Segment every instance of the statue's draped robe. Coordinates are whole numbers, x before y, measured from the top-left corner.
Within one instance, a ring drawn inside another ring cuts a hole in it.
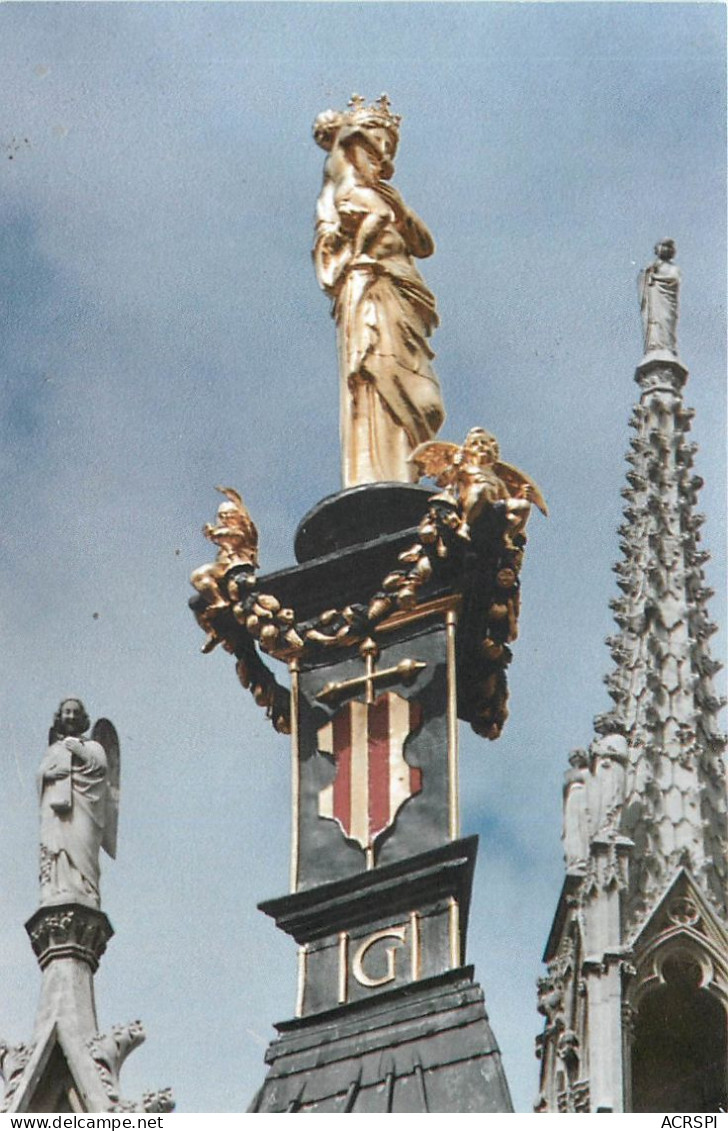
[[[567,870],[586,867],[589,847],[589,830],[587,800],[587,769],[582,767],[570,769],[565,776],[563,800],[563,828],[562,837]]]
[[[593,814],[594,828],[596,832],[608,831],[614,824],[619,815],[625,798],[626,784],[626,770],[623,760],[607,753],[596,757],[591,783],[590,808]]]
[[[49,748],[41,764],[38,777],[41,815],[40,852],[41,906],[76,901],[99,908],[99,852],[103,839],[108,799],[108,767],[104,748],[96,741],[75,739],[82,744],[83,753],[72,755],[64,740],[55,741]]]
[[[333,299],[333,313],[336,320],[341,384],[341,437],[344,486],[381,481],[413,482],[417,474],[407,458],[418,444],[435,436],[444,418],[439,383],[431,364],[434,354],[426,341],[438,323],[434,298],[419,273],[393,220],[378,236],[368,255],[353,263],[350,242],[341,238],[341,229],[319,210],[314,257],[320,283]]]
[[[644,351],[646,355],[654,352],[665,351],[677,356],[677,328],[680,275],[677,267],[659,261],[640,272],[638,284],[644,336]]]

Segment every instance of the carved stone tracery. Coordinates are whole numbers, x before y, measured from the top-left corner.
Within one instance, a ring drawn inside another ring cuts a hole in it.
[[[670,903],[667,912],[668,916],[672,922],[679,926],[696,926],[699,922],[700,916],[699,911],[694,901],[685,895],[677,898]]]
[[[16,1092],[21,1079],[35,1047],[34,1043],[22,1044],[11,1046],[4,1041],[0,1040],[0,1072],[5,1083],[5,1089],[0,1111],[7,1111]]]
[[[86,962],[95,971],[113,933],[113,928],[103,912],[77,904],[63,906],[41,908],[28,920],[26,927],[34,952],[42,970],[56,957],[74,957]]]
[[[550,972],[548,976],[538,979],[538,1010],[546,1019],[546,1026],[544,1032],[548,1034],[563,1024],[564,985],[563,978],[558,976],[555,972]]]

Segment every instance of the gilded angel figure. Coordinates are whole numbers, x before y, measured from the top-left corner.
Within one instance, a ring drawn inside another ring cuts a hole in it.
[[[461,516],[458,533],[466,539],[470,537],[470,528],[487,506],[501,501],[505,502],[509,521],[515,530],[522,529],[529,515],[532,502],[546,515],[548,510],[540,489],[530,477],[515,467],[500,460],[500,450],[496,438],[482,428],[473,428],[468,433],[462,445],[441,441],[430,441],[417,446],[410,458],[419,478],[433,477],[437,485],[446,489],[439,498],[458,506]]]
[[[227,500],[218,507],[216,523],[205,523],[201,532],[219,548],[215,562],[204,565],[193,572],[190,579],[193,586],[209,600],[206,612],[227,607],[227,602],[220,591],[219,582],[234,565],[245,565],[255,568],[258,564],[258,531],[239,493],[231,487],[216,487],[218,491],[225,495]]]
[[[204,609],[196,615],[199,623],[210,634],[203,648],[203,652],[210,652],[219,641],[211,622],[211,616],[217,612],[228,607],[229,601],[221,590],[220,583],[231,568],[238,566],[248,567],[251,574],[258,566],[258,531],[240,494],[234,488],[217,486],[217,490],[225,496],[227,501],[219,505],[215,523],[206,523],[202,528],[202,533],[219,548],[215,561],[197,568],[190,576],[191,585],[207,600]]]

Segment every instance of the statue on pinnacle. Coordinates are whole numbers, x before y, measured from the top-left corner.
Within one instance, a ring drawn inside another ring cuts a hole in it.
[[[76,698],[69,698],[62,701],[55,715],[49,736],[49,746],[40,766],[38,777],[41,816],[40,843],[40,875],[41,907],[76,902],[99,910],[99,853],[101,846],[113,858],[116,854],[119,790],[119,743],[115,728],[107,719],[98,719],[89,738],[83,736],[91,724],[82,702]]]
[[[677,333],[679,290],[681,277],[679,268],[672,262],[677,251],[673,239],[665,239],[655,246],[656,260],[639,273],[639,291],[644,337],[644,352],[646,357],[652,354],[665,352],[678,358]]]
[[[116,850],[119,791],[119,743],[115,727],[106,719],[98,719],[87,738],[91,721],[80,698],[70,697],[62,700],[54,717],[38,776],[40,800],[40,906],[24,925],[43,976],[32,1040],[15,1046],[0,1038],[0,1074],[6,1086],[0,1089],[0,1112],[170,1112],[175,1106],[169,1089],[144,1094],[140,1102],[127,1101],[121,1097],[119,1075],[126,1057],[146,1039],[141,1021],[114,1026],[104,1034],[99,1028],[93,980],[114,930],[99,902],[99,854],[102,847],[113,858]]]
[[[427,228],[390,183],[399,136],[400,117],[391,113],[386,94],[369,107],[361,96],[353,95],[345,112],[327,110],[318,116],[313,127],[314,140],[327,152],[322,188],[317,203],[314,261],[318,282],[332,300],[332,312],[337,325],[341,403],[340,425],[343,487],[382,481],[412,483],[415,470],[407,458],[418,445],[435,436],[444,418],[439,382],[432,367],[433,353],[427,341],[438,323],[434,298],[413,262],[432,255],[435,244]]]

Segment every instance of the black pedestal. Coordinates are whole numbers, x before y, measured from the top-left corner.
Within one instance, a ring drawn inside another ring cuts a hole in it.
[[[473,969],[462,965],[477,839],[471,838],[358,875],[260,905],[299,945],[298,1019],[277,1025],[279,1035],[266,1054],[270,1073],[250,1110],[260,1112],[484,1112],[513,1110],[499,1054],[485,1011],[482,990],[473,981]]]

